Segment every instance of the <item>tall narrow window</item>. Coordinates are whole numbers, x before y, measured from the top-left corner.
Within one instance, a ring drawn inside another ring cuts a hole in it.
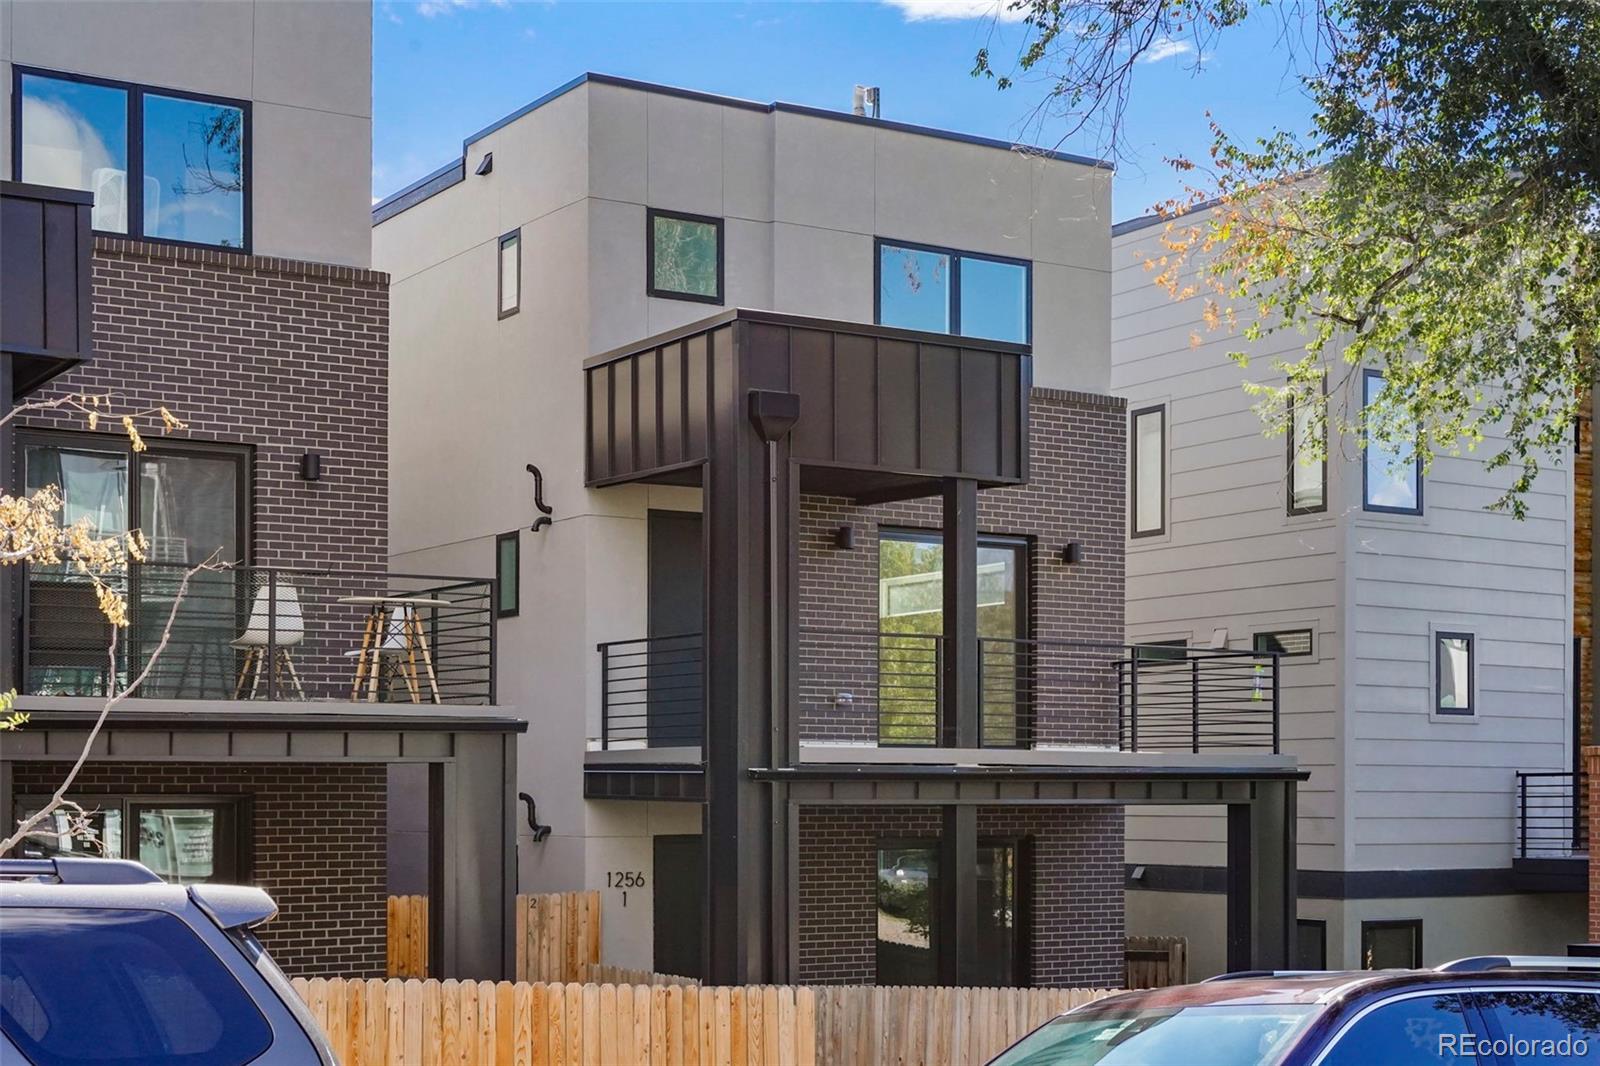
[[[880,239],[877,243],[877,283],[876,318],[879,324],[923,331],[961,335],[1017,343],[1029,343],[1031,328],[1031,263],[1024,260],[962,252],[956,250]]]
[[[937,842],[916,842],[881,845],[878,851],[876,963],[876,983],[883,985],[930,985],[938,983],[938,944],[939,876]]]
[[[1133,412],[1131,423],[1131,534],[1135,537],[1158,535],[1165,530],[1165,406],[1152,406]]]
[[[1475,638],[1471,633],[1437,631],[1435,635],[1435,712],[1442,715],[1470,716],[1475,713],[1474,699],[1475,673]]]
[[[499,318],[503,319],[518,312],[520,308],[520,268],[521,264],[520,245],[520,228],[504,235],[499,238],[498,281]]]
[[[651,296],[721,304],[723,300],[724,256],[723,243],[723,220],[719,218],[663,211],[652,209],[647,210],[647,292]]]
[[[1402,514],[1421,514],[1423,509],[1421,462],[1412,445],[1403,443],[1387,444],[1371,440],[1370,436],[1363,455],[1363,478],[1364,510]],[[1363,409],[1368,412],[1381,395],[1386,383],[1380,371],[1367,369],[1363,377]]]
[[[1296,403],[1291,397],[1288,415],[1288,513],[1294,515],[1326,511],[1327,487],[1326,430],[1322,415],[1314,402],[1306,400]]]
[[[496,536],[496,572],[497,592],[496,615],[502,618],[516,616],[519,611],[520,589],[520,531],[513,531]]]

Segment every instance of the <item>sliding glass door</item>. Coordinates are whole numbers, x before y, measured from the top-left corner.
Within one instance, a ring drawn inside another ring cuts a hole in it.
[[[876,982],[881,985],[940,985],[940,951],[946,948],[941,895],[948,889],[941,877],[939,841],[886,842],[878,848]],[[1022,983],[1017,845],[1016,841],[980,841],[976,864],[976,952],[968,964],[972,985],[1007,988]]]

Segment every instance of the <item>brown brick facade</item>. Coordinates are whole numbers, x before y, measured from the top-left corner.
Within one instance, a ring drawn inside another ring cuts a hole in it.
[[[370,764],[259,764],[212,767],[162,763],[88,763],[72,789],[73,796],[248,796],[248,837],[245,850],[251,871],[245,880],[266,890],[279,906],[279,916],[260,931],[261,939],[279,965],[291,976],[383,977],[386,963],[386,766]],[[15,770],[15,793],[20,796],[45,794],[56,787],[69,767],[61,764],[18,763]]]
[[[1023,890],[1032,908],[1031,928],[1023,930],[1029,951],[1023,968],[1029,982],[1037,987],[1120,986],[1124,979],[1123,812],[1121,807],[1068,806],[1064,807],[988,807],[978,810],[978,835],[1014,837],[1027,842]],[[799,848],[799,980],[804,983],[871,983],[875,981],[877,849],[883,839],[939,838],[942,826],[938,807],[808,807],[801,810]]]
[[[387,275],[369,270],[98,237],[93,258],[95,359],[63,375],[31,399],[46,400],[72,393],[110,394],[122,410],[166,405],[188,424],[186,439],[251,445],[253,452],[251,549],[254,563],[317,569],[383,569],[387,558]],[[84,429],[83,418],[65,412],[30,412],[17,419],[22,426]],[[323,455],[323,480],[308,483],[299,477],[300,456],[308,451]]]
[[[1125,405],[1120,398],[1037,388],[1032,395],[1029,484],[979,493],[980,533],[1026,537],[1030,542],[1029,601],[1031,633],[1035,638],[1116,645],[1124,641]],[[801,727],[803,740],[873,742],[877,735],[872,638],[862,636],[878,629],[878,533],[881,528],[938,529],[942,520],[938,498],[866,507],[840,497],[802,495],[799,536],[802,697]],[[1042,649],[1032,667],[1038,706],[1034,740],[1043,744],[1114,744],[1116,740],[1115,672],[1104,649]],[[846,524],[853,528],[856,546],[846,551],[835,546],[835,531]],[[1082,545],[1083,561],[1069,566],[1060,559],[1063,547],[1074,540]],[[838,700],[839,691],[850,691],[849,703]]]

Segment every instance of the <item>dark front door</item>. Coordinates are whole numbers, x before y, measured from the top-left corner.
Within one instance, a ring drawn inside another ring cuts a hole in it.
[[[701,517],[698,513],[651,510],[648,514],[648,563],[647,742],[650,747],[700,745],[703,710],[703,672],[702,642],[704,579]]]
[[[653,894],[654,968],[656,972],[698,978],[702,976],[702,953],[705,862],[701,836],[695,835],[654,836],[654,890]]]

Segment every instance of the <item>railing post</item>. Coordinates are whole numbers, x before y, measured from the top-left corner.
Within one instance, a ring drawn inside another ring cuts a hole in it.
[[[596,646],[601,658],[601,738],[602,750],[609,750],[609,646],[603,642]]]
[[[1519,845],[1518,858],[1527,858],[1528,832],[1528,778],[1524,773],[1517,772],[1519,799]]]
[[[276,571],[270,568],[264,571],[268,584],[268,627],[266,651],[267,683],[267,697],[269,701],[276,701],[277,652],[276,643],[277,602],[277,590]]]
[[[1200,657],[1191,657],[1191,710],[1192,752],[1197,755],[1200,751]]]
[[[1274,754],[1280,754],[1281,738],[1280,690],[1280,655],[1275,653],[1271,655],[1272,667],[1271,677],[1272,691],[1271,706],[1272,724],[1272,750]]]
[[[489,705],[495,705],[497,701],[498,624],[499,588],[497,579],[490,579],[487,608],[489,627],[488,698]]]
[[[1138,682],[1139,654],[1138,645],[1130,648],[1129,669],[1130,682],[1129,687],[1129,751],[1138,751],[1138,721],[1139,713]]]

